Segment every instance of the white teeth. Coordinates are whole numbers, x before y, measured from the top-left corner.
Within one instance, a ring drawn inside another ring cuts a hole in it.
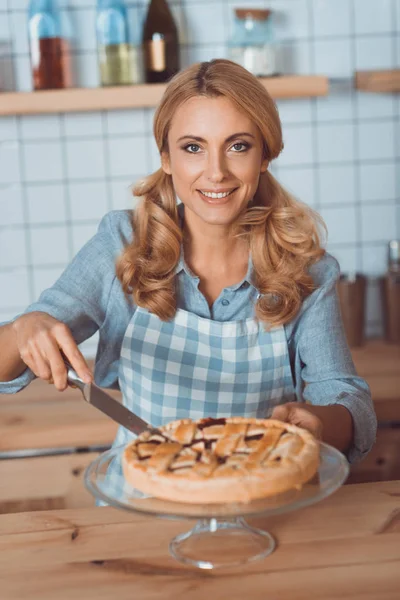
[[[233,192],[218,193],[214,193],[202,191],[200,192],[207,197],[214,199],[219,199],[224,198],[231,194]]]

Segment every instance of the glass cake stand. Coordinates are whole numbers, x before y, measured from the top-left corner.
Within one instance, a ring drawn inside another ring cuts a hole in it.
[[[197,519],[197,524],[187,532],[179,535],[172,539],[169,545],[170,554],[180,562],[204,569],[242,565],[269,555],[275,549],[275,541],[271,534],[266,531],[250,526],[244,518],[256,516],[270,517],[299,509],[316,503],[335,492],[347,478],[349,471],[348,461],[340,452],[327,444],[320,443],[320,464],[317,474],[300,489],[293,489],[281,494],[248,503],[214,504],[191,504],[168,501],[146,495],[126,483],[122,473],[121,462],[123,446],[116,447],[103,453],[87,467],[85,474],[85,486],[102,503],[121,509],[169,519]]]

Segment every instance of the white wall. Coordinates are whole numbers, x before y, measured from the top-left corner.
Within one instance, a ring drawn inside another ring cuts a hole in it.
[[[195,61],[226,56],[234,6],[265,6],[274,10],[275,30],[280,44],[283,68],[288,72],[324,74],[339,79],[327,98],[278,101],[283,124],[285,148],[272,171],[296,195],[320,211],[330,229],[328,248],[339,260],[343,271],[358,270],[370,276],[367,331],[369,335],[380,334],[381,316],[374,278],[385,271],[387,240],[400,237],[400,95],[379,95],[353,92],[350,78],[356,69],[392,68],[400,65],[400,0],[358,0],[184,0],[170,2],[180,27],[183,67]],[[53,282],[74,254],[95,231],[100,218],[107,210],[133,206],[128,187],[136,178],[158,168],[159,160],[151,134],[152,110],[139,110],[0,118],[0,321],[6,320],[22,310]],[[23,91],[32,89],[26,34],[26,0],[0,0],[0,39],[12,44],[17,89]],[[94,25],[95,0],[71,0],[66,2],[78,34],[75,44],[78,86],[98,86]],[[138,39],[147,1],[129,3],[133,39]]]

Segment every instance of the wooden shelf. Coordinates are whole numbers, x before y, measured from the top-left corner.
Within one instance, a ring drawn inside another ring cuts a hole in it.
[[[56,90],[33,92],[0,93],[0,115],[13,115],[74,112],[152,107],[157,106],[165,90],[166,84],[141,85],[104,88],[80,88],[65,90]],[[323,96],[328,94],[328,78],[323,76],[279,76],[271,78],[260,78],[261,82],[274,98],[291,98]]]
[[[377,93],[391,93],[400,92],[400,69],[395,69],[393,70],[369,71],[360,71],[355,73],[355,85],[356,89],[368,92]]]

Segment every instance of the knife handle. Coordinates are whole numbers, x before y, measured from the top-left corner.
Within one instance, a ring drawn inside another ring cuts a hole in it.
[[[86,384],[81,378],[80,378],[76,372],[63,352],[61,352],[63,359],[67,369],[67,380],[71,387],[78,387],[82,392]]]

